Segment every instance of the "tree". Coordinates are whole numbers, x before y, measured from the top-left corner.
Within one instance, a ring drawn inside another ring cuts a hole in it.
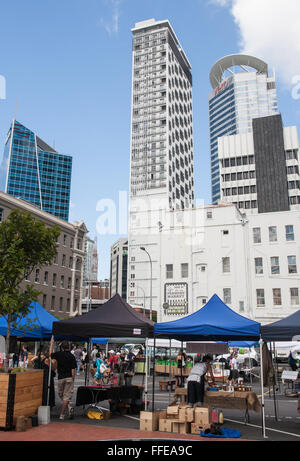
[[[57,253],[57,239],[60,234],[60,230],[58,226],[50,228],[27,212],[17,210],[13,210],[6,220],[0,224],[0,316],[7,316],[7,332],[5,350],[5,368],[7,372],[9,361],[9,353],[10,331],[11,326],[18,318],[26,316],[29,310],[32,301],[36,301],[40,292],[35,289],[29,282],[26,287],[21,284],[36,268],[40,268],[45,265],[50,265]]]

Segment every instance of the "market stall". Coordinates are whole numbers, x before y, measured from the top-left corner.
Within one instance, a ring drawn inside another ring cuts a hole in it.
[[[100,307],[80,316],[67,320],[53,323],[53,335],[69,335],[81,337],[96,338],[132,337],[141,340],[146,337],[146,344],[148,339],[153,336],[154,323],[136,311],[117,294]],[[77,405],[82,402],[83,394],[85,403],[95,404],[95,400],[104,399],[105,392],[94,392],[95,386],[88,386],[87,381],[85,386],[78,389],[77,400]],[[114,388],[113,392],[119,395],[128,396],[130,392],[139,391],[137,386],[127,386],[119,385],[120,380],[117,376],[110,385],[98,386],[96,388],[105,390]],[[147,403],[147,378],[146,376],[144,395]],[[148,358],[146,353],[146,363]]]
[[[190,315],[181,319],[169,322],[155,324],[154,329],[154,339],[159,338],[173,338],[182,341],[221,341],[225,342],[232,341],[256,341],[260,340],[260,324],[240,315],[231,309],[215,294],[201,309]],[[231,397],[227,399],[227,404],[236,407],[238,401],[243,400],[245,406],[249,400],[244,396],[240,399],[235,390],[230,389]],[[214,389],[214,399],[222,397],[224,402],[224,389],[222,385],[220,388]],[[264,402],[262,394],[262,422],[264,437],[265,435]],[[212,399],[211,393],[208,391],[205,396],[206,399]],[[151,408],[154,409],[154,397]],[[248,406],[247,411],[253,408]],[[154,395],[154,383],[153,385],[153,397]],[[180,389],[183,393],[186,389]],[[257,401],[257,395],[253,400]],[[221,399],[217,402],[221,403]]]
[[[300,309],[294,313],[276,322],[262,326],[261,329],[261,334],[263,339],[271,344],[273,343],[273,348],[275,351],[275,341],[277,342],[300,341]],[[275,415],[277,420],[276,397],[276,392],[274,387],[273,391],[274,399]],[[298,400],[298,411],[300,414],[300,394]],[[299,369],[294,373],[297,373],[296,380],[299,376]]]

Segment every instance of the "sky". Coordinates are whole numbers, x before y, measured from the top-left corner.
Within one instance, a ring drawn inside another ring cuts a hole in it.
[[[210,183],[208,107],[208,96],[210,92],[209,73],[214,62],[225,55],[242,52],[254,55],[266,61],[276,74],[279,106],[285,126],[300,125],[300,0],[147,0],[15,0],[11,2],[0,0],[0,154],[1,158],[7,132],[16,111],[16,118],[59,152],[73,157],[70,222],[84,220],[91,238],[97,237],[99,258],[99,279],[109,278],[110,262],[110,246],[120,237],[126,236],[125,230],[117,224],[115,231],[102,235],[99,223],[105,209],[101,206],[109,200],[114,201],[118,217],[120,190],[123,198],[129,186],[132,34],[131,30],[136,22],[152,18],[159,20],[169,19],[192,66],[193,88],[195,198],[202,200],[207,204],[211,202]]]

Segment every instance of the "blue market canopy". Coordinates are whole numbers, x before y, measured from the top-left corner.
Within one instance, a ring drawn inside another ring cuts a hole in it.
[[[10,335],[15,337],[22,338],[22,340],[28,340],[32,339],[34,341],[42,339],[51,339],[52,334],[53,322],[59,320],[45,309],[37,302],[32,302],[30,306],[30,310],[26,316],[18,319],[10,329]],[[6,337],[7,333],[7,316],[0,318],[0,334]]]
[[[262,326],[261,329],[262,334],[262,338],[267,341],[292,341],[295,336],[300,336],[300,309],[298,311],[283,319],[267,325]]]
[[[215,294],[201,309],[186,317],[174,321],[154,324],[154,335],[157,337],[172,338],[184,341],[227,341],[231,340],[235,341],[246,340],[255,341],[260,339],[260,323],[254,321],[240,315],[231,309]]]

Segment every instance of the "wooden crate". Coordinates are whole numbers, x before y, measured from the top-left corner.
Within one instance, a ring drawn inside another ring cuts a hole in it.
[[[42,405],[43,393],[44,370],[27,370],[29,371],[12,374],[13,373],[0,373],[0,427],[10,429],[15,425],[18,416],[29,416],[37,413],[38,408]]]

